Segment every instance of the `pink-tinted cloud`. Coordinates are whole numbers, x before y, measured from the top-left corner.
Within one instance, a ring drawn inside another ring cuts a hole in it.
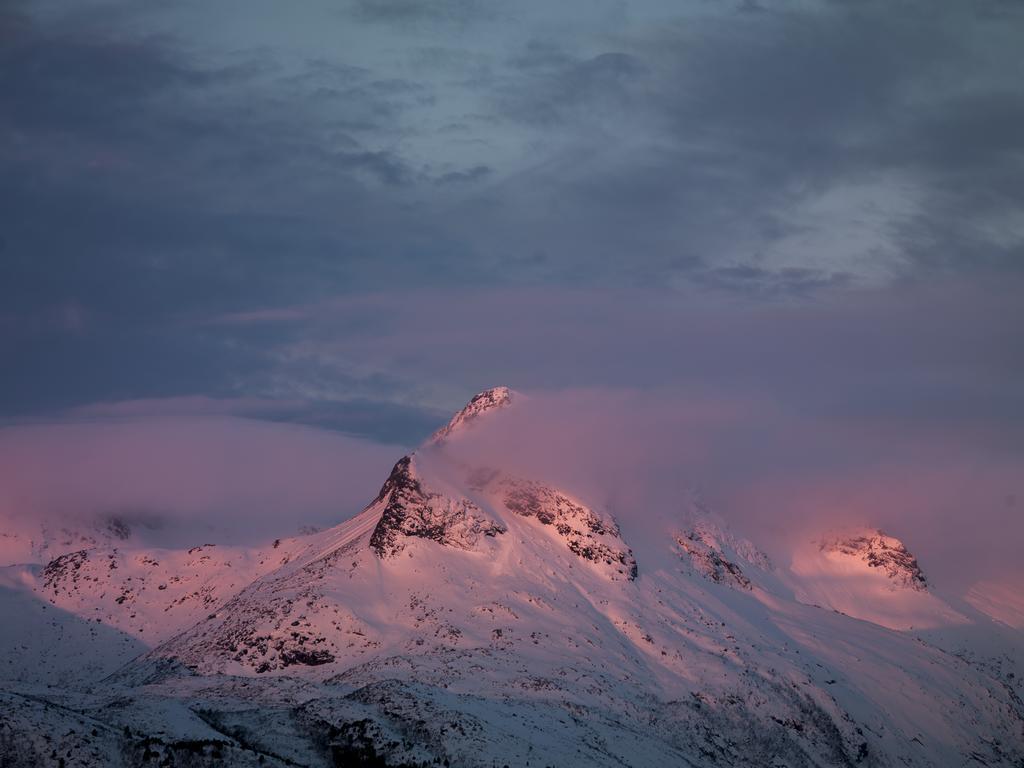
[[[784,563],[792,547],[837,527],[868,525],[881,528],[903,539],[938,582],[962,591],[978,578],[999,578],[1016,572],[1024,533],[1024,455],[989,445],[956,421],[944,426],[931,422],[921,431],[899,423],[806,417],[778,409],[771,401],[735,395],[716,396],[696,391],[574,390],[548,393],[532,392],[511,411],[496,414],[447,448],[462,458],[557,482],[614,511],[626,531],[642,535],[682,512],[695,490],[742,533],[755,539]]]
[[[328,431],[228,417],[181,417],[19,426],[0,429],[0,514],[4,516],[62,518],[114,514],[159,523],[164,530],[153,533],[158,544],[192,544],[198,538],[215,541],[255,541],[296,533],[301,525],[331,525],[350,517],[372,498],[401,449],[355,439]]]

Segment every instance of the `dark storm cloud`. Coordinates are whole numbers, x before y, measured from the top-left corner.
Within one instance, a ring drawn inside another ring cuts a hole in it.
[[[940,168],[952,173],[983,169],[998,160],[1012,160],[1014,155],[1024,151],[1024,139],[1018,129],[1024,124],[1024,96],[1021,89],[1001,85],[974,92],[952,95],[938,105],[925,105],[914,114],[905,116],[907,124],[896,135],[898,142],[889,155],[884,156],[886,161],[917,163],[926,168]],[[895,155],[898,148],[902,156]]]
[[[552,45],[535,42],[528,45],[525,51],[511,60],[512,66],[524,76],[511,82],[501,107],[514,118],[545,126],[555,123],[589,118],[602,109],[618,110],[628,107],[646,70],[640,58],[621,52],[605,52],[593,57],[577,60]]]
[[[443,409],[407,405],[384,401],[354,398],[343,402],[310,402],[290,408],[286,406],[275,409],[262,410],[252,415],[262,419],[307,425],[336,431],[362,438],[395,445],[414,446],[419,444],[448,420],[452,414]]]
[[[5,129],[19,132],[72,132],[77,135],[111,134],[124,138],[118,131],[130,128],[135,117],[155,92],[181,85],[201,85],[205,79],[203,75],[183,67],[159,47],[145,42],[129,43],[64,36],[53,38],[37,31],[27,19],[20,18],[6,21],[3,47],[0,51],[0,101]]]
[[[229,99],[220,102],[221,89],[248,91],[271,67],[257,61],[245,66],[204,68],[183,58],[165,39],[120,40],[90,30],[44,29],[25,16],[4,16],[0,71],[0,234],[3,351],[10,366],[0,385],[1,415],[9,417],[96,400],[198,394],[229,395],[238,379],[250,377],[266,356],[258,348],[190,328],[186,318],[296,300],[370,269],[369,256],[403,248],[378,225],[392,205],[385,199],[366,202],[367,186],[405,186],[414,172],[392,152],[366,149],[351,139],[334,146],[321,140],[302,112],[263,98],[263,110],[252,114]],[[352,114],[391,119],[402,90],[396,82],[347,87],[340,123],[353,124]],[[328,426],[366,431],[365,417],[321,407]],[[339,208],[351,218],[335,225],[328,213]],[[411,417],[411,430],[424,431]],[[382,430],[394,432],[391,418]]]
[[[0,158],[5,172],[0,188],[3,203],[7,274],[2,290],[6,303],[61,302],[76,298],[102,313],[123,310],[131,318],[173,305],[203,303],[203,292],[222,293],[224,276],[216,268],[217,250],[233,237],[245,237],[243,228],[230,226],[227,216],[189,196],[197,187],[168,172],[175,163],[184,170],[197,164],[193,147],[201,142],[226,140],[231,132],[224,124],[193,114],[175,114],[183,104],[161,104],[186,84],[193,90],[210,84],[213,77],[174,59],[157,40],[125,43],[83,33],[50,35],[25,22],[4,50],[0,90],[6,97],[0,125],[6,140]]]
[[[493,174],[493,169],[485,165],[477,165],[462,171],[453,171],[442,174],[435,182],[439,184],[458,184],[477,181],[481,180]]]
[[[838,272],[829,273],[811,269],[789,268],[772,271],[749,265],[695,270],[691,279],[699,285],[756,296],[768,297],[785,296],[811,296],[825,288],[840,288],[848,285],[854,280],[850,274]]]
[[[912,184],[922,209],[901,221],[894,211],[891,231],[875,229],[914,270],[930,271],[937,261],[966,268],[1017,267],[1020,259],[994,259],[949,245],[926,256],[908,238],[921,222],[946,227],[959,207],[958,240],[967,236],[980,210],[975,198],[984,192],[983,210],[1009,212],[1022,205],[1024,94],[1018,75],[1022,59],[1009,27],[1023,34],[1022,16],[1005,12],[996,23],[979,17],[964,3],[835,4],[831,9],[765,11],[751,17],[687,21],[615,41],[623,50],[590,57],[574,56],[570,42],[534,42],[510,61],[520,74],[499,83],[500,108],[512,119],[575,133],[579,156],[571,170],[557,163],[532,172],[522,183],[532,189],[551,189],[559,204],[544,206],[530,233],[585,255],[597,268],[612,266],[623,248],[644,254],[643,266],[629,265],[632,275],[656,274],[691,265],[699,282],[733,270],[763,270],[763,250],[783,241],[755,224],[778,217],[800,218],[800,206],[845,185]],[[832,285],[831,272],[852,278],[855,271],[836,265],[822,273],[822,285]],[[586,218],[594,236],[561,224]],[[845,214],[850,227],[863,229],[853,209]],[[783,267],[804,271],[799,254]],[[670,233],[667,243],[649,238],[657,230]],[[889,258],[892,272],[905,269],[898,259]],[[796,293],[804,293],[810,283],[796,280]],[[681,254],[667,251],[674,239]],[[542,213],[557,211],[558,222]]]
[[[443,22],[463,22],[481,18],[493,17],[494,12],[486,3],[479,0],[392,0],[354,0],[351,4],[351,10],[355,18],[361,21],[390,24],[398,23]]]
[[[322,331],[284,318],[321,302],[384,294],[418,307],[431,318],[447,305],[420,305],[420,290],[482,291],[523,284],[549,290],[629,286],[638,302],[683,300],[695,290],[723,301],[827,301],[866,284],[1019,271],[1022,258],[1024,90],[1019,86],[1024,15],[1014,3],[747,3],[711,13],[643,6],[654,15],[587,5],[493,13],[490,6],[462,0],[433,3],[359,0],[318,18],[316,8],[291,8],[288,19],[307,20],[300,34],[254,10],[252,39],[226,29],[212,38],[199,5],[166,6],[180,24],[169,33],[134,5],[78,6],[44,17],[31,2],[0,16],[0,328],[5,359],[17,361],[0,383],[0,418],[105,400],[190,396],[279,398],[292,403],[273,416],[367,434],[371,414],[387,439],[422,436],[437,410],[478,383],[471,370],[446,368],[457,349],[424,381],[400,355],[379,354],[358,341],[394,321],[375,309],[328,329],[336,345],[324,356],[293,335]],[[314,33],[324,26],[338,40],[317,48]],[[220,322],[226,317],[264,317],[264,322]],[[492,332],[489,322],[467,320],[482,335]],[[468,38],[463,22],[481,22]]]

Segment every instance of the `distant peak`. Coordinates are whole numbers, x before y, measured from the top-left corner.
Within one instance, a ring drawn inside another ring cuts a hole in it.
[[[504,385],[485,390],[475,395],[464,408],[454,415],[448,423],[434,433],[429,442],[433,444],[439,444],[443,442],[454,433],[462,429],[485,413],[502,409],[507,407],[520,396]]]
[[[902,541],[877,529],[864,528],[834,533],[825,536],[819,542],[819,549],[827,554],[860,560],[872,568],[877,568],[896,584],[919,591],[925,591],[927,587],[927,580],[916,559],[908,550]]]
[[[381,514],[370,538],[370,546],[381,559],[391,558],[403,550],[408,540],[414,538],[429,539],[446,546],[464,550],[473,550],[486,537],[493,538],[506,532],[506,528],[496,521],[489,519],[477,505],[462,496],[447,496],[428,489],[417,474],[413,457],[405,456],[397,462],[377,497],[369,506],[380,505]]]

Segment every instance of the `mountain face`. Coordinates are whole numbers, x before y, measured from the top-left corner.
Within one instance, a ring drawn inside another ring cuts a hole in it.
[[[722,520],[698,500],[693,499],[690,516],[685,517],[673,536],[681,558],[697,574],[713,582],[752,590],[754,585],[743,569],[757,568],[764,572],[771,572],[773,567],[768,557],[747,540],[735,537]]]
[[[400,458],[366,509],[332,529],[254,549],[201,546],[187,551],[134,550],[107,545],[73,551],[16,577],[59,619],[39,619],[37,644],[60,647],[56,633],[104,630],[87,648],[128,647],[66,692],[39,688],[44,681],[8,676],[0,709],[0,761],[5,765],[117,765],[794,766],[1024,766],[1024,706],[1021,702],[1020,633],[1006,626],[993,647],[967,654],[958,644],[975,632],[994,637],[988,618],[937,594],[905,544],[878,531],[858,530],[813,537],[786,563],[775,563],[695,498],[681,499],[678,510],[620,521],[600,505],[550,481],[455,457],[452,447],[499,409],[514,419],[520,395],[498,387],[479,394],[416,453]],[[956,629],[956,635],[924,638],[899,620],[907,615],[921,626]]]
[[[453,498],[425,489],[415,470],[412,458],[406,455],[395,466],[370,509],[380,508],[379,519],[370,538],[370,548],[381,558],[397,556],[403,549],[405,539],[413,537],[429,539],[442,545],[470,550],[474,549],[481,536],[496,536],[507,532],[503,526],[485,517],[481,509],[465,497]]]
[[[286,564],[292,552],[301,546],[302,540],[287,540],[261,550],[227,547],[210,544],[198,545],[187,550],[123,550],[119,547],[76,550],[53,559],[38,573],[37,588],[54,607],[100,622],[151,643],[161,642],[197,622],[260,575]]]
[[[906,630],[965,625],[971,620],[959,609],[932,591],[922,567],[903,542],[876,529],[859,528],[829,533],[808,542],[795,550],[787,577],[798,600],[834,610],[893,629]]]
[[[509,407],[513,401],[513,391],[506,387],[496,387],[481,392],[474,396],[466,406],[453,416],[447,424],[434,433],[429,442],[435,445],[443,443],[446,439],[486,413]],[[522,398],[520,394],[515,398]]]
[[[869,531],[863,533],[832,537],[821,542],[820,549],[828,554],[857,559],[873,568],[878,568],[896,586],[924,592],[927,588],[927,581],[915,557],[911,555],[901,541],[880,531]]]

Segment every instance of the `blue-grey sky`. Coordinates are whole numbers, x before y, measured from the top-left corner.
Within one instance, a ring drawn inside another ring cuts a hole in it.
[[[4,0],[0,12],[0,421],[90,419],[142,410],[220,413],[315,425],[387,442],[414,444],[474,391],[500,382],[525,389],[606,388],[754,393],[802,415],[978,427],[971,434],[1019,452],[1024,437],[1024,6],[1014,0],[865,0],[690,2],[415,0],[232,0],[143,3],[114,0]]]

